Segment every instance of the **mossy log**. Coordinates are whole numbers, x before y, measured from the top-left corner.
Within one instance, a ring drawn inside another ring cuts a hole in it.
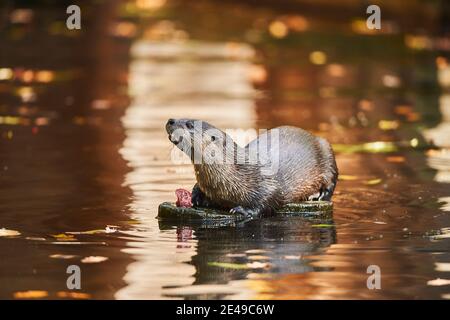
[[[236,216],[228,211],[208,208],[178,207],[174,203],[168,202],[164,202],[159,205],[158,212],[158,219],[167,221],[188,222],[206,224],[217,226],[224,225],[232,225],[241,221],[241,216]],[[306,202],[294,203],[289,204],[276,211],[276,216],[299,216],[319,218],[327,218],[331,217],[333,207],[333,203],[329,201],[304,201]]]

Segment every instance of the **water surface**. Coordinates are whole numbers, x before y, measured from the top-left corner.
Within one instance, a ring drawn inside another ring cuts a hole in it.
[[[415,30],[406,24],[400,12],[383,35],[362,34],[357,19],[325,16],[298,8],[249,7],[232,3],[224,7],[211,0],[183,7],[179,1],[158,2],[136,11],[133,2],[128,7],[110,3],[92,7],[99,21],[88,15],[82,34],[72,34],[61,26],[65,8],[30,7],[33,19],[19,23],[12,18],[15,8],[1,7],[7,18],[0,26],[3,40],[0,63],[0,228],[19,231],[21,235],[0,237],[0,298],[9,299],[29,290],[45,291],[44,298],[65,298],[68,265],[75,264],[82,268],[82,293],[91,298],[142,299],[196,299],[203,298],[238,299],[350,299],[359,298],[430,299],[449,298],[449,287],[432,280],[449,279],[450,141],[449,51],[417,48],[414,41]],[[335,147],[341,178],[335,191],[333,219],[324,220],[298,217],[272,217],[250,222],[243,227],[214,229],[164,223],[156,219],[158,204],[175,199],[175,188],[191,188],[195,182],[192,165],[173,160],[173,150],[163,127],[168,118],[201,118],[221,128],[260,129],[289,124],[302,127],[328,139]],[[369,290],[366,284],[370,264],[381,267],[381,290]],[[431,17],[423,17],[428,39],[439,36]],[[85,263],[90,256],[106,257],[105,262]]]

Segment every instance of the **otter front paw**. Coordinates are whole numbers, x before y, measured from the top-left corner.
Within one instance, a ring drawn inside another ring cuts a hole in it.
[[[211,205],[210,201],[209,200],[206,196],[201,190],[198,185],[199,184],[195,184],[192,191],[192,203],[194,207],[210,207]]]
[[[261,215],[260,214],[259,210],[249,209],[243,208],[242,206],[238,206],[233,208],[230,210],[230,213],[234,214],[238,220],[244,220],[246,221],[254,219],[259,217]]]

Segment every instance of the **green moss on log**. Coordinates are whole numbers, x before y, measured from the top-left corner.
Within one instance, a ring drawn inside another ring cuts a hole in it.
[[[177,207],[174,203],[168,202],[164,202],[159,205],[158,213],[158,217],[160,220],[164,220],[192,222],[207,222],[216,225],[229,225],[239,221],[240,216],[236,216],[227,211],[207,208],[195,208]],[[277,211],[277,215],[292,216],[300,216],[320,218],[327,217],[331,217],[333,206],[332,202],[326,201],[306,201],[299,203],[292,203],[285,206]]]

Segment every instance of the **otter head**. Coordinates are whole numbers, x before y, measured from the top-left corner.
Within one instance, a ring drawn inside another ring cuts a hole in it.
[[[230,155],[233,156],[227,148],[227,146],[236,146],[233,140],[226,133],[204,121],[192,119],[169,119],[166,125],[166,130],[169,136],[169,140],[188,156],[194,164],[200,164],[204,163],[209,164],[213,164],[224,163],[226,158]]]

